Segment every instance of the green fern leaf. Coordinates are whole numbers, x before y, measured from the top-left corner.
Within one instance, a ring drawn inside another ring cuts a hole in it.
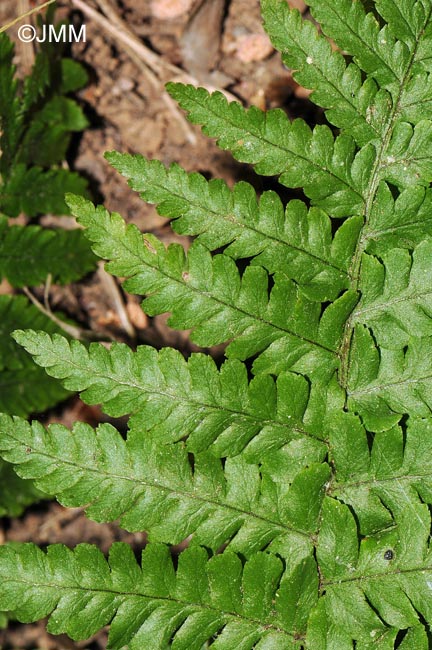
[[[60,331],[53,323],[22,296],[0,296],[0,410],[6,413],[15,413],[24,416],[44,410],[56,404],[70,394],[56,381],[47,376],[32,360],[26,352],[14,342],[10,335],[15,326],[20,322],[22,327],[28,327],[33,323],[50,332]],[[36,488],[32,481],[24,480],[16,475],[9,464],[0,460],[0,516],[18,517],[27,506],[46,497],[46,494]]]
[[[284,63],[290,68],[295,69],[294,77],[299,84],[313,90],[311,98],[316,104],[325,108],[328,120],[354,137],[361,146],[378,137],[382,130],[388,111],[379,110],[379,103],[374,100],[385,96],[382,90],[376,98],[379,88],[371,77],[363,81],[360,68],[353,63],[347,65],[343,56],[337,51],[333,51],[328,40],[319,34],[313,22],[303,20],[298,11],[290,10],[285,0],[263,0],[261,4],[266,30],[276,48],[282,52]]]
[[[69,231],[44,229],[38,226],[8,226],[7,219],[0,218],[0,278],[6,277],[14,287],[30,286],[42,284],[50,273],[54,281],[62,283],[72,282],[82,277],[96,267],[96,260],[89,247],[88,241],[84,237],[81,230]]]
[[[313,133],[304,121],[298,119],[291,123],[282,111],[262,113],[253,107],[247,111],[234,101],[229,105],[223,95],[216,93],[211,95],[203,89],[179,84],[169,84],[170,93],[189,114],[189,120],[206,125],[203,132],[218,139],[220,148],[229,148],[235,157],[243,162],[255,163],[257,172],[261,174],[281,174],[279,182],[290,187],[302,187],[305,193],[313,203],[336,217],[362,213],[365,207],[364,196],[371,182],[371,173],[378,180],[387,180],[402,188],[419,183],[428,185],[432,177],[431,157],[424,153],[431,149],[431,128],[428,120],[422,120],[413,128],[410,124],[398,121],[392,126],[384,157],[372,142],[355,154],[354,142],[349,135],[341,134],[335,141],[328,126],[316,126]]]
[[[429,419],[410,418],[405,433],[399,425],[375,434],[371,450],[367,441],[368,434],[357,418],[351,414],[342,414],[329,422],[328,433],[333,465],[336,469],[336,478],[331,489],[331,494],[354,508],[358,519],[360,530],[363,535],[370,535],[394,527],[393,505],[390,509],[388,501],[389,496],[410,508],[412,503],[413,518],[420,497],[424,503],[431,503],[431,423]]]
[[[81,194],[86,194],[87,181],[78,174],[65,169],[53,169],[46,171],[37,166],[28,168],[23,164],[14,165],[13,171],[8,180],[0,189],[0,209],[10,217],[16,217],[22,212],[31,217],[50,212],[59,215],[70,214],[69,210],[64,200],[64,192],[75,192]]]
[[[32,116],[32,121],[22,140],[17,158],[17,163],[47,167],[60,163],[64,160],[70,143],[71,133],[75,131],[81,131],[87,126],[88,122],[81,109],[74,100],[61,96],[57,96],[46,102],[43,108]]]
[[[192,533],[195,542],[216,550],[234,536],[229,547],[248,555],[268,545],[276,552],[280,545],[300,559],[311,551],[311,537],[317,529],[324,485],[329,477],[329,467],[322,462],[323,452],[321,444],[306,440],[288,474],[281,476],[275,469],[273,460],[261,468],[247,462],[240,456],[227,460],[223,467],[221,461],[208,453],[196,454],[192,472],[186,449],[180,444],[162,447],[138,430],[132,430],[126,443],[110,424],[100,425],[96,431],[84,423],[77,423],[71,432],[62,425],[51,425],[47,431],[36,421],[30,425],[24,420],[0,415],[1,446],[3,459],[18,466],[15,471],[23,478],[34,479],[36,487],[51,494],[68,507],[85,506],[88,517],[98,521],[113,521],[119,518],[122,527],[132,531],[149,530],[150,540],[177,543]]]
[[[417,123],[429,115],[432,105],[432,78],[430,73],[419,71],[410,80],[404,87],[401,93],[400,108],[401,118],[413,124]]]
[[[68,58],[61,58],[61,79],[60,92],[63,94],[67,94],[78,90],[84,87],[88,82],[89,77],[84,67],[76,60]]]
[[[367,13],[363,2],[352,2],[348,0],[308,0],[314,17],[319,22],[327,36],[335,40],[341,48],[354,57],[360,68],[376,79],[384,87],[395,82],[402,80],[409,63],[409,51],[405,44],[400,41],[396,41],[391,31],[387,25],[381,28],[373,13]]]
[[[171,311],[169,326],[179,329],[195,328],[191,340],[204,347],[228,341],[227,355],[242,360],[265,351],[254,364],[257,371],[277,373],[290,368],[314,372],[317,377],[330,377],[337,365],[336,353],[344,322],[357,300],[357,296],[349,291],[328,307],[322,316],[319,303],[308,301],[301,296],[294,284],[282,274],[275,274],[273,287],[268,296],[268,277],[263,268],[256,266],[249,266],[241,278],[234,261],[225,255],[212,256],[199,242],[192,245],[186,258],[183,247],[173,244],[167,249],[152,235],[142,235],[135,226],[127,226],[117,213],[109,214],[104,208],[96,208],[82,198],[69,196],[68,201],[73,213],[86,228],[87,236],[93,241],[93,250],[100,256],[112,260],[107,268],[114,274],[127,277],[125,288],[138,294],[150,294],[143,303],[143,309],[150,315]]]
[[[56,545],[44,553],[32,547],[0,548],[1,610],[17,610],[24,621],[51,615],[50,629],[82,639],[111,621],[111,647],[243,650],[426,650],[430,645],[432,570],[431,544],[432,470],[431,192],[432,74],[431,1],[310,0],[311,11],[339,49],[334,51],[320,31],[279,0],[263,0],[267,30],[301,83],[311,88],[340,134],[323,125],[312,130],[301,120],[290,121],[282,111],[247,110],[203,89],[170,85],[172,94],[209,135],[264,175],[278,175],[287,187],[303,187],[311,205],[291,200],[285,211],[275,193],[266,191],[258,201],[249,184],[226,185],[137,157],[108,155],[144,199],[155,202],[180,233],[197,237],[187,254],[179,244],[170,247],[81,198],[68,197],[71,209],[83,225],[97,255],[108,261],[107,269],[125,281],[124,288],[144,297],[143,308],[150,316],[169,312],[171,327],[192,330],[193,340],[203,347],[226,342],[226,360],[218,366],[201,352],[185,360],[178,352],[139,346],[135,352],[120,344],[87,346],[42,332],[16,330],[14,337],[49,374],[113,416],[131,416],[125,437],[111,425],[44,426],[0,415],[0,454],[22,480],[34,480],[37,489],[55,495],[64,506],[81,507],[96,521],[117,521],[129,531],[147,531],[150,539],[141,568],[123,547],[114,547],[108,564],[93,547],[80,547],[74,553]],[[176,572],[164,544],[185,543]],[[332,216],[345,220],[339,228],[331,223]]]
[[[430,583],[432,575],[431,557],[428,545],[430,517],[427,505],[418,503],[407,507],[388,496],[386,502],[393,510],[397,528],[365,541],[359,549],[355,520],[348,506],[330,498],[323,503],[323,518],[318,547],[317,557],[322,571],[322,584],[325,589],[326,609],[334,625],[337,616],[344,620],[344,627],[351,637],[362,642],[368,642],[389,631],[383,623],[397,629],[420,627],[419,614],[428,621],[431,615],[430,600]],[[414,530],[416,542],[413,547],[411,534]]]
[[[424,240],[425,236],[432,236],[432,195],[429,189],[417,186],[402,191],[396,199],[393,198],[390,187],[382,181],[377,188],[376,198],[372,207],[368,225],[364,232],[367,251],[378,256],[395,248],[405,247],[411,249]]]
[[[14,472],[11,465],[1,460],[0,463],[0,516],[18,517],[22,514],[26,507],[46,497],[46,495],[35,487],[32,481],[23,480]]]
[[[399,421],[404,414],[409,413],[416,416],[425,417],[429,415],[432,402],[432,389],[430,365],[431,359],[431,338],[413,338],[406,348],[392,349],[381,348],[378,352],[371,334],[367,328],[358,325],[355,330],[352,348],[348,394],[351,409],[361,413],[371,431],[380,430]]]
[[[289,575],[278,558],[268,554],[255,554],[243,566],[240,557],[229,552],[208,559],[206,551],[200,548],[189,549],[180,555],[177,571],[173,567],[168,548],[157,544],[149,545],[143,553],[140,567],[127,544],[117,543],[111,547],[108,563],[97,548],[81,543],[73,552],[60,544],[51,546],[46,554],[31,543],[17,547],[5,546],[0,549],[2,588],[0,599],[2,608],[13,609],[17,618],[29,622],[49,615],[48,631],[57,634],[65,632],[73,639],[85,639],[112,620],[109,641],[109,648],[121,650],[125,645],[132,650],[147,648],[164,650],[169,642],[177,650],[200,650],[208,640],[218,650],[251,650],[256,647],[265,650],[295,650],[298,646],[295,639],[304,631],[305,617],[297,615],[296,611],[310,610],[316,600],[317,575],[311,560],[305,561]],[[196,581],[190,582],[190,575],[196,576]]]
[[[432,6],[429,0],[424,0],[412,2],[408,0],[376,0],[375,4],[376,8],[379,13],[389,25],[396,38],[403,40],[412,49],[424,35],[424,26],[427,21],[428,13],[431,12]]]
[[[81,108],[74,100],[65,97],[64,93],[80,86],[87,77],[83,69],[77,62],[62,61],[62,48],[56,42],[56,48],[46,42],[36,57],[32,72],[23,82],[21,96],[15,76],[15,69],[12,64],[14,49],[6,34],[0,35],[0,210],[13,217],[23,212],[32,217],[42,213],[53,212],[61,215],[68,212],[63,199],[65,191],[86,192],[86,181],[65,169],[49,169],[52,165],[60,163],[64,160],[72,132],[81,130],[87,126],[87,121]]]
[[[138,191],[144,200],[158,204],[158,210],[161,215],[173,218],[172,226],[179,234],[198,235],[198,240],[211,251],[226,245],[224,253],[236,259],[254,257],[253,263],[263,266],[271,273],[280,271],[297,282],[301,290],[309,299],[322,301],[335,298],[348,285],[348,267],[358,234],[361,220],[357,217],[347,220],[337,231],[332,242],[330,219],[321,210],[313,209],[308,212],[301,201],[290,201],[284,214],[282,203],[275,192],[264,192],[258,204],[254,189],[249,184],[241,182],[234,186],[232,192],[223,181],[207,181],[200,174],[188,174],[177,165],[172,165],[168,170],[158,161],[147,161],[144,157],[112,152],[105,156],[113,166],[125,176],[134,190]]]
[[[362,190],[366,187],[365,174],[373,162],[373,152],[366,151],[354,164],[355,144],[351,137],[343,135],[335,140],[328,126],[318,126],[312,131],[304,121],[299,119],[291,122],[283,111],[276,109],[264,112],[252,106],[248,111],[236,102],[229,103],[221,92],[209,94],[205,89],[170,83],[167,87],[171,95],[189,114],[190,121],[204,125],[203,130],[205,134],[218,139],[218,145],[223,149],[229,149],[237,160],[254,164],[257,173],[264,175],[280,175],[280,182],[289,187],[301,187],[314,204],[328,211],[334,216],[344,216],[361,213],[363,206]]]
[[[61,57],[61,44],[58,49],[51,51],[52,57],[47,56],[46,44],[41,44],[41,48],[36,54],[33,66],[31,72],[24,80],[22,90],[22,112],[28,114],[32,110],[36,110],[40,107],[40,103],[46,95],[49,95],[50,81],[57,76],[56,85],[58,82],[58,67]]]
[[[65,398],[69,393],[56,381],[50,378],[34,363],[29,355],[13,341],[10,335],[20,322],[22,327],[38,326],[48,332],[54,333],[59,331],[58,327],[32,305],[23,296],[0,296],[0,410],[7,413],[16,413],[24,416],[34,412],[41,412]]]
[[[17,90],[17,83],[14,78],[15,68],[12,64],[14,53],[14,46],[5,33],[0,34],[0,123],[2,127],[0,130],[0,173],[2,176],[7,173],[17,147],[21,133],[22,123],[19,102],[16,96]]]
[[[159,353],[147,346],[140,346],[135,353],[127,345],[114,343],[109,351],[101,344],[91,344],[88,349],[78,341],[69,342],[62,336],[28,331],[15,331],[13,336],[51,376],[61,379],[64,386],[71,391],[83,391],[82,399],[91,405],[101,403],[106,413],[115,417],[132,414],[131,428],[151,432],[152,439],[167,444],[187,438],[188,451],[201,452],[210,447],[213,453],[220,456],[234,456],[245,448],[245,458],[252,459],[264,451],[281,447],[290,441],[308,436],[322,441],[322,423],[327,414],[322,408],[331,405],[329,390],[314,384],[311,391],[307,382],[302,376],[282,372],[276,382],[267,375],[259,375],[248,384],[247,371],[245,365],[236,360],[227,360],[219,371],[211,357],[201,354],[193,354],[187,363],[180,353],[172,349],[164,349]]]
[[[429,120],[421,120],[414,128],[407,123],[403,122],[396,124],[386,152],[386,157],[382,160],[379,175],[381,179],[388,180],[402,189],[411,185],[420,184],[429,185],[432,179],[432,158],[428,155],[432,142],[431,128],[432,124]]]
[[[352,315],[353,322],[364,324],[371,328],[377,343],[387,349],[402,348],[410,343],[414,331],[416,337],[432,337],[432,295],[431,291],[432,275],[432,240],[425,240],[416,247],[412,253],[407,250],[395,248],[382,256],[383,262],[367,254],[362,263],[362,276],[360,284],[363,296]]]

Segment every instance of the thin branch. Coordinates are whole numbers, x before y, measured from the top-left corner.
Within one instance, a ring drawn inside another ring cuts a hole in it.
[[[136,332],[129,318],[118,286],[114,278],[104,269],[103,262],[99,262],[97,274],[102,284],[109,295],[116,310],[123,328],[132,341],[136,340]]]
[[[87,330],[63,321],[56,316],[52,311],[47,301],[46,287],[44,293],[44,298],[47,304],[45,307],[27,287],[22,287],[22,291],[38,310],[46,316],[72,338],[80,340],[107,340],[107,338],[113,338],[108,336],[100,336],[91,330]]]
[[[56,1],[54,0],[48,0],[41,5],[34,8],[19,16],[15,19],[2,27],[0,27],[0,33],[5,31],[19,22],[23,19],[28,17],[38,12]]]
[[[196,86],[200,85],[206,88],[210,92],[217,90],[223,93],[229,101],[239,101],[236,96],[222,88],[218,88],[207,84],[203,84],[195,77],[191,75],[181,68],[167,61],[142,43],[126,22],[120,16],[112,4],[111,0],[95,0],[96,4],[101,8],[109,20],[80,0],[69,0],[75,5],[90,16],[112,35],[116,39],[121,41],[127,48],[134,51],[145,64],[161,78],[165,77],[170,80],[190,84]],[[169,97],[168,93],[164,93]]]
[[[121,42],[133,60],[160,95],[163,101],[181,127],[188,141],[196,145],[196,137],[191,127],[172,99],[165,90],[163,81],[158,76],[177,74],[184,74],[182,70],[163,60],[143,44],[129,28],[125,22],[120,18],[112,7],[105,2],[102,4],[111,17],[110,21],[100,13],[80,0],[71,0],[71,3],[79,9],[88,17],[105,30],[113,39]],[[195,79],[189,78],[188,82],[198,84]]]
[[[172,75],[180,76],[192,84],[197,85],[198,81],[194,78],[187,74],[180,68],[164,60],[149,48],[145,46],[122,19],[117,14],[112,6],[107,10],[110,15],[110,21],[99,12],[91,7],[82,0],[71,0],[71,4],[75,6],[117,40],[119,40],[129,49],[133,49],[140,59],[161,76],[164,70],[168,72]],[[107,3],[97,1],[102,8],[102,4],[107,8]]]
[[[19,53],[21,65],[22,72],[26,75],[30,73],[34,63],[35,59],[35,52],[34,43],[29,44],[19,40],[17,44],[17,52]],[[21,16],[25,16],[29,10],[29,0],[18,0],[18,11]]]

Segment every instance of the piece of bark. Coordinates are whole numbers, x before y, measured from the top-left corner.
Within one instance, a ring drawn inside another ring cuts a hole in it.
[[[222,24],[225,8],[225,0],[204,0],[199,5],[186,26],[181,38],[181,49],[184,66],[192,76],[196,77],[199,82],[207,85],[223,87],[231,83],[232,79],[226,75],[216,70],[217,65],[219,61],[222,31]]]

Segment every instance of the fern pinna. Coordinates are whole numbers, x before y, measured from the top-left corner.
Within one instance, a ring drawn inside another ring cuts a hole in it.
[[[14,288],[31,287],[42,285],[50,274],[53,281],[64,284],[77,280],[95,268],[96,261],[81,230],[48,229],[37,225],[11,225],[10,220],[23,213],[29,220],[48,213],[67,214],[69,210],[64,200],[65,189],[81,193],[86,191],[86,180],[77,174],[59,166],[65,158],[72,132],[83,130],[88,123],[80,106],[66,94],[86,84],[87,74],[80,64],[63,56],[62,45],[45,42],[37,54],[31,73],[19,84],[13,64],[14,46],[5,32],[0,37],[0,281],[6,279]],[[65,397],[68,393],[34,364],[29,356],[17,347],[9,333],[18,327],[27,327],[37,322],[39,328],[49,332],[62,331],[22,296],[0,296],[0,410],[20,415],[45,410]],[[47,20],[54,18],[50,11]],[[3,506],[0,495],[0,513]]]
[[[5,279],[16,289],[41,285],[50,277],[55,282],[63,284],[80,279],[96,267],[96,260],[81,230],[50,229],[35,225],[12,225],[10,221],[21,214],[29,220],[48,213],[63,215],[70,212],[63,198],[65,190],[81,193],[86,191],[86,179],[60,165],[66,156],[72,133],[84,129],[88,122],[81,108],[68,94],[86,84],[87,74],[80,64],[64,56],[63,47],[58,43],[41,43],[31,72],[22,82],[17,79],[14,63],[14,46],[4,31],[0,36],[0,281]],[[36,327],[50,333],[63,331],[23,296],[1,295],[0,303],[0,411],[23,416],[43,411],[67,397],[69,393],[32,361],[31,357],[11,339],[10,334],[15,328]],[[0,515],[17,516],[30,503],[42,495],[29,481],[21,481],[8,464],[0,461]],[[53,11],[48,11],[47,22],[53,20]]]
[[[148,531],[149,541],[139,564],[127,545],[114,545],[107,560],[94,546],[83,544],[73,550],[54,544],[45,552],[30,544],[0,548],[1,608],[25,622],[49,616],[48,629],[81,640],[111,622],[109,647],[157,650],[252,650],[428,649],[432,647],[432,550],[430,545],[432,492],[432,239],[431,200],[432,0],[377,0],[373,3],[347,0],[308,0],[323,33],[282,0],[261,0],[266,29],[299,83],[313,90],[311,99],[324,109],[329,124],[310,128],[303,120],[290,121],[282,110],[263,111],[228,102],[222,94],[172,83],[170,93],[207,134],[261,174],[274,175],[288,188],[302,187],[307,200],[292,200],[285,208],[275,192],[264,192],[259,200],[246,182],[233,187],[135,156],[108,153],[108,158],[145,200],[156,203],[178,233],[195,237],[187,255],[179,244],[168,246],[82,198],[69,196],[69,204],[110,273],[126,279],[124,289],[146,296],[142,307],[150,316],[170,311],[170,327],[189,330],[198,346],[228,343],[221,367],[205,354],[192,354],[187,361],[175,350],[80,343],[41,331],[15,331],[14,337],[48,373],[91,404],[102,403],[107,415],[131,415],[126,441],[110,424],[45,427],[3,415],[0,426],[0,453],[23,476],[67,506],[85,506],[89,517],[101,522],[116,520],[129,531]],[[174,563],[168,548],[190,536],[189,546]],[[241,273],[238,259],[250,261]]]

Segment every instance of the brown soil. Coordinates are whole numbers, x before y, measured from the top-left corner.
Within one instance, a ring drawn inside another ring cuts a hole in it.
[[[145,205],[103,158],[104,151],[115,149],[157,158],[167,164],[176,161],[186,169],[203,172],[207,177],[222,177],[231,185],[240,178],[251,180],[259,191],[263,182],[249,168],[234,161],[229,153],[220,151],[215,143],[202,135],[199,128],[188,124],[164,93],[164,83],[176,76],[168,64],[175,65],[201,85],[228,91],[246,105],[255,104],[264,109],[282,105],[289,114],[298,115],[310,110],[306,91],[298,87],[265,36],[261,24],[258,0],[89,0],[86,4],[101,13],[118,30],[123,19],[131,33],[124,41],[110,35],[101,25],[78,11],[73,0],[65,0],[60,3],[58,16],[76,14],[87,26],[87,42],[73,45],[73,55],[88,67],[91,82],[79,95],[92,124],[76,144],[70,164],[88,177],[95,200],[120,213],[143,230],[153,232],[165,242],[180,240],[151,206]],[[67,288],[53,287],[50,294],[51,304],[87,328],[108,331],[119,340],[131,341],[135,329],[135,342],[175,346],[187,352],[193,348],[186,333],[172,331],[167,327],[163,316],[151,320],[144,316],[135,298],[124,296],[101,269],[85,281]],[[72,546],[84,541],[98,544],[105,553],[113,541],[127,541],[138,552],[146,542],[143,534],[131,535],[113,525],[100,525],[87,520],[81,510],[67,510],[55,503],[45,503],[29,509],[19,520],[4,519],[0,528],[0,541],[31,541],[42,545],[59,542]],[[7,631],[0,632],[0,648],[21,649],[67,650],[73,648],[100,650],[106,647],[107,635],[105,630],[89,641],[76,644],[65,637],[53,637],[46,633],[43,623],[32,625],[11,624]],[[103,418],[98,408],[88,408],[76,397],[43,418],[69,424],[78,419],[95,424]],[[35,4],[29,0],[0,0],[0,26],[16,17]],[[16,62],[21,73],[28,70],[33,58],[32,46],[18,42],[15,27],[9,32],[17,44]],[[130,40],[135,37],[156,55],[153,66],[148,67],[130,51]],[[303,0],[292,0],[288,4],[305,11]]]

